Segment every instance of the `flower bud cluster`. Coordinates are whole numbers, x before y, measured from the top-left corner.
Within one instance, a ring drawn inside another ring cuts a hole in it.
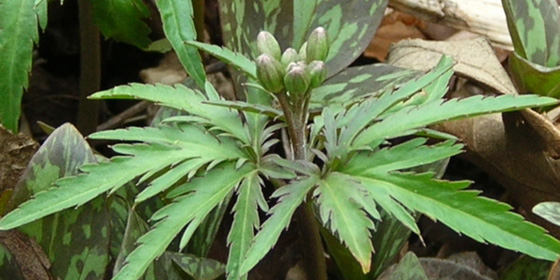
[[[310,35],[307,42],[303,44],[299,51],[292,48],[288,48],[282,53],[279,45],[277,41],[271,33],[263,31],[258,34],[257,41],[257,48],[260,54],[256,59],[257,69],[257,77],[262,86],[267,90],[273,93],[277,93],[286,90],[290,96],[302,97],[312,89],[321,85],[327,77],[327,70],[324,62],[328,55],[329,48],[326,30],[321,27],[317,27]]]

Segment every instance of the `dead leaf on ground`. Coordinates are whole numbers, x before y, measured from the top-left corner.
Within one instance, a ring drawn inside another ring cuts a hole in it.
[[[48,258],[40,246],[36,242],[17,230],[12,230],[10,231],[0,231],[0,242],[12,255],[15,260],[17,267],[22,278],[26,280],[48,280],[53,279],[50,275],[49,271],[50,265]]]
[[[452,56],[457,63],[454,68],[457,74],[478,82],[483,84],[503,94],[518,93],[500,62],[497,58],[491,45],[486,39],[480,37],[473,40],[445,41],[408,40],[397,43],[391,47],[389,56],[387,62],[391,65],[409,68],[422,71],[426,71],[434,67],[440,59],[442,55],[447,55]]]
[[[10,189],[14,187],[25,169],[29,161],[39,146],[34,140],[22,134],[14,135],[5,129],[0,124],[0,190]]]

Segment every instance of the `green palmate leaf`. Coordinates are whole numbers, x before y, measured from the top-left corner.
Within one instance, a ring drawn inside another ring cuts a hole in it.
[[[511,35],[515,51],[519,56],[531,62],[547,67],[554,67],[559,65],[560,61],[560,15],[557,2],[553,0],[525,1],[502,0],[503,5],[507,18],[508,27]]]
[[[460,190],[468,186],[469,182],[450,182],[433,180],[432,174],[413,174],[374,172],[363,173],[357,172],[347,172],[354,180],[358,180],[362,185],[366,189],[373,195],[377,193],[387,193],[408,208],[425,214],[433,219],[439,220],[457,232],[464,234],[480,242],[489,242],[511,250],[519,251],[534,257],[550,260],[556,260],[560,251],[560,243],[545,233],[543,229],[527,222],[519,215],[509,211],[511,209],[508,205],[482,197],[477,197],[477,192]],[[346,173],[346,169],[340,171]]]
[[[283,116],[283,112],[279,109],[269,106],[257,104],[252,104],[247,102],[237,101],[227,101],[219,101],[205,102],[208,104],[225,107],[237,109],[237,110],[246,112],[262,114],[268,116],[272,118],[278,118]]]
[[[179,60],[187,72],[196,82],[202,88],[206,80],[205,72],[201,57],[196,47],[185,44],[184,42],[196,40],[197,35],[193,19],[193,9],[191,1],[173,0],[157,0],[156,3],[162,19],[164,31],[167,38],[173,47],[178,56]]]
[[[326,178],[320,181],[319,185],[314,193],[318,204],[320,217],[324,225],[346,245],[354,257],[360,262],[363,273],[369,272],[371,263],[371,256],[373,252],[373,248],[370,238],[370,230],[374,229],[373,221],[366,214],[379,220],[380,216],[375,207],[375,202],[367,195],[365,190],[361,187],[357,181],[349,181],[335,173],[329,173]]]
[[[90,0],[91,4],[93,17],[96,24],[103,35],[108,38],[134,45],[140,48],[147,48],[151,41],[148,36],[151,31],[144,20],[150,16],[150,12],[142,0],[96,0],[94,1]]]
[[[350,109],[339,112],[340,116],[337,116],[336,129],[342,129],[338,142],[336,146],[337,153],[344,154],[348,152],[349,146],[358,134],[367,126],[382,115],[394,108],[402,108],[402,105],[395,107],[397,103],[408,99],[416,93],[424,88],[436,83],[439,84],[440,79],[446,79],[448,73],[452,72],[453,61],[451,57],[444,56],[435,68],[423,76],[415,80],[411,80],[393,92],[388,89],[378,97],[368,99],[351,107]],[[318,132],[322,127],[323,118],[316,118],[314,130]],[[387,75],[384,79],[393,79],[392,75]],[[399,76],[403,73],[395,72]],[[433,95],[440,94],[434,92]],[[388,86],[393,87],[390,83]]]
[[[276,243],[282,231],[288,226],[297,207],[301,205],[306,197],[307,193],[319,182],[319,178],[316,174],[293,182],[275,191],[272,196],[280,198],[278,203],[269,211],[271,215],[263,225],[261,229],[255,237],[250,247],[247,252],[246,257],[240,268],[240,275],[244,275],[256,265]]]
[[[229,64],[253,79],[256,79],[256,66],[254,62],[242,54],[236,53],[224,47],[220,47],[215,45],[208,44],[195,41],[189,41],[185,44],[191,45],[212,55]]]
[[[178,280],[185,279],[185,272],[191,276],[213,276],[208,274],[204,274],[206,271],[210,273],[215,272],[223,274],[223,265],[211,260],[207,260],[184,254],[166,251],[163,255],[147,268],[146,272],[141,279],[146,280],[156,280],[161,279]],[[118,273],[124,265],[124,261],[127,255],[135,248],[137,239],[149,231],[149,226],[134,209],[130,209],[126,223],[126,228],[119,252],[113,271],[113,275]],[[197,279],[215,279],[213,278],[194,278]],[[210,267],[206,266],[207,263]],[[184,260],[182,257],[186,257]]]
[[[138,176],[153,170],[155,164],[159,169],[182,160],[182,156],[176,155],[179,149],[156,145],[129,146],[128,153],[136,155],[132,157],[114,157],[111,162],[83,166],[82,170],[90,173],[62,179],[57,182],[58,187],[37,194],[33,199],[23,203],[20,207],[9,213],[0,220],[0,228],[5,230],[17,227],[61,210],[85,203],[102,193],[119,187]],[[124,148],[119,145],[119,149]]]
[[[203,219],[210,211],[223,202],[235,187],[246,177],[255,172],[255,168],[250,164],[246,164],[242,167],[236,170],[234,162],[228,162],[218,166],[210,171],[203,177],[196,178],[182,187],[186,194],[176,198],[173,202],[160,210],[152,216],[152,220],[158,221],[150,231],[138,240],[138,247],[127,257],[125,265],[113,279],[136,279],[140,277],[152,261],[161,255],[175,237],[185,226],[192,222]]]
[[[250,143],[245,129],[239,117],[237,112],[228,108],[224,108],[204,103],[207,101],[216,101],[220,99],[208,98],[198,91],[193,90],[179,84],[174,86],[138,84],[134,83],[129,85],[116,87],[112,89],[95,93],[90,97],[95,99],[110,98],[143,99],[158,103],[164,106],[182,110],[192,115],[199,117],[199,121],[213,126],[237,138],[245,143]]]
[[[56,183],[59,187],[37,194],[36,198],[23,204],[17,209],[5,216],[0,222],[0,228],[6,229],[13,228],[66,208],[82,204],[109,190],[113,191],[135,178],[142,175],[149,178],[153,174],[168,167],[190,159],[201,160],[211,164],[230,159],[236,159],[242,154],[229,140],[217,138],[195,126],[183,125],[173,128],[155,128],[124,130],[115,133],[109,132],[103,132],[94,137],[106,139],[110,136],[128,140],[138,140],[153,141],[153,144],[142,144],[130,145],[120,144],[113,147],[116,152],[127,155],[113,158],[110,162],[104,162],[98,165],[90,165],[82,167],[82,171],[88,173],[74,177],[62,179]],[[174,140],[173,145],[160,144],[158,136],[163,134]],[[142,135],[147,132],[151,132],[155,139],[144,135],[148,139],[143,139]],[[170,186],[156,187],[163,189]]]
[[[250,246],[254,236],[254,232],[260,225],[260,223],[257,209],[257,205],[261,205],[261,208],[266,211],[268,210],[264,197],[262,193],[258,175],[256,172],[245,178],[238,190],[238,194],[237,201],[233,209],[235,213],[233,223],[228,237],[228,241],[230,248],[228,259],[227,269],[228,279],[247,279],[239,274],[239,269]]]
[[[99,197],[76,209],[63,211],[21,227],[18,229],[35,240],[47,254],[51,264],[50,271],[53,277],[65,279],[79,279],[81,275],[92,275],[89,277],[102,278],[109,261],[109,243],[110,221],[107,209],[108,200],[103,197]],[[9,208],[12,209],[35,194],[50,188],[55,181],[59,178],[76,174],[82,164],[95,162],[95,158],[87,143],[75,128],[69,124],[65,124],[54,131],[33,157],[21,180],[15,188]]]
[[[438,100],[423,104],[418,107],[408,108],[404,108],[392,114],[381,121],[370,126],[358,135],[352,144],[352,149],[359,149],[371,143],[378,143],[379,140],[392,138],[405,135],[409,135],[415,132],[418,128],[439,122],[497,112],[503,112],[517,110],[532,107],[552,105],[557,103],[556,99],[531,95],[516,96],[512,95],[502,95],[504,96],[492,97],[474,96],[463,99],[452,99],[446,102],[442,103]]]
[[[28,77],[32,64],[32,58],[33,44],[38,42],[38,29],[37,20],[39,19],[42,27],[46,25],[45,7],[46,3],[40,3],[36,6],[36,0],[23,0],[19,1],[9,0],[0,1],[0,72],[3,73],[0,79],[0,117],[0,121],[5,127],[13,132],[18,132],[18,121],[20,114],[20,107],[23,90],[28,87]]]
[[[455,141],[447,141],[431,146],[425,145],[428,139],[422,138],[417,138],[390,148],[386,148],[373,152],[363,152],[353,156],[348,162],[349,167],[344,169],[351,173],[388,172],[406,169],[432,163],[461,153],[462,145],[453,143]],[[365,162],[369,164],[360,164]]]

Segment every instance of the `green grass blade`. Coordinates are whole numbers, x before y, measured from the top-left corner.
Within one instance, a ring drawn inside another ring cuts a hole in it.
[[[23,92],[28,86],[28,77],[31,70],[32,62],[32,58],[33,44],[38,42],[38,28],[37,17],[35,9],[35,0],[5,0],[0,2],[0,71],[2,75],[0,78],[0,103],[0,121],[5,127],[13,132],[18,132],[18,122],[20,114],[21,100]],[[42,5],[37,8],[44,8]]]
[[[189,41],[185,44],[193,46],[214,56],[226,63],[232,66],[241,71],[250,77],[256,80],[256,66],[255,62],[243,55],[232,51],[227,48],[195,41]]]
[[[173,47],[178,56],[179,60],[187,72],[196,82],[202,89],[206,80],[206,76],[204,66],[198,49],[192,46],[186,44],[184,42],[196,40],[197,35],[193,19],[193,9],[191,1],[177,0],[157,0],[156,3],[162,19],[163,24],[163,28],[167,38]]]

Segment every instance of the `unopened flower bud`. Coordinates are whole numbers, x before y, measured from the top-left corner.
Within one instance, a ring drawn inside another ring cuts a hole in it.
[[[321,85],[325,80],[327,76],[327,69],[324,62],[323,61],[319,61],[315,60],[317,61],[313,61],[307,66],[307,70],[309,74],[310,78],[310,86],[311,88],[315,88]]]
[[[306,92],[309,87],[310,82],[310,78],[305,68],[306,68],[305,64],[301,63],[291,63],[286,74],[284,77],[284,86],[291,94],[296,95],[300,95]]]
[[[258,34],[257,39],[257,47],[260,54],[267,54],[276,59],[279,60],[281,59],[281,49],[278,42],[272,34],[266,31],[262,31]]]
[[[287,48],[282,55],[281,60],[283,66],[287,68],[290,64],[290,63],[294,63],[298,61],[299,60],[299,56],[296,50],[292,48]]]
[[[309,62],[316,60],[325,61],[328,55],[329,49],[329,45],[326,31],[323,27],[319,27],[314,29],[310,35],[307,42],[306,53],[306,61]]]
[[[280,62],[271,56],[267,54],[263,54],[258,57],[256,61],[257,69],[257,77],[262,86],[267,90],[273,93],[279,92],[284,88],[283,84],[284,68]]]
[[[300,47],[298,54],[299,54],[299,59],[303,61],[306,61],[306,54],[307,42],[303,42],[305,43]]]

